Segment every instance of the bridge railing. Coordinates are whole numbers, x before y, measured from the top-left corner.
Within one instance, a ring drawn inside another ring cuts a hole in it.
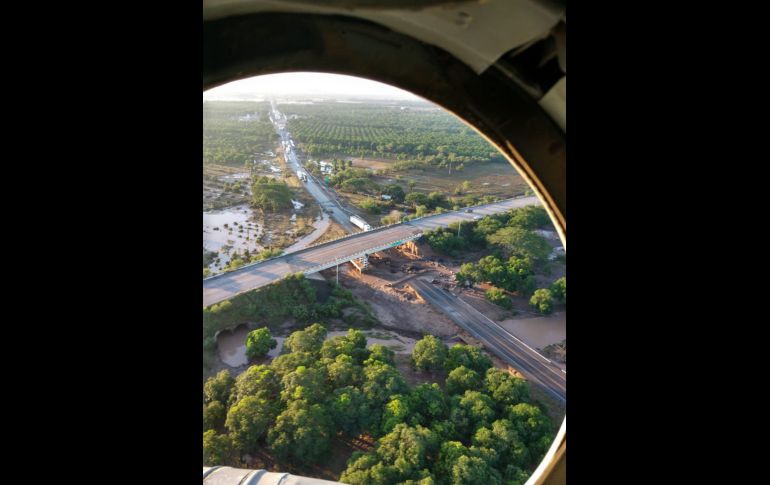
[[[437,217],[455,212],[459,213],[468,208],[475,208],[508,202],[530,196],[519,196],[506,199],[491,203],[479,204],[456,211],[450,211],[439,214],[432,214],[409,220],[405,222],[398,222],[382,226],[378,226],[370,230],[352,234],[348,234],[326,241],[309,245],[292,253],[286,253],[245,265],[231,271],[222,273],[205,278],[201,281],[206,281],[222,277],[225,275],[238,271],[245,271],[252,267],[274,260],[286,257],[290,255],[296,255],[309,250],[334,243],[344,239],[355,237],[365,232],[381,231],[399,225],[408,225],[409,222],[420,220],[424,220],[433,217]]]

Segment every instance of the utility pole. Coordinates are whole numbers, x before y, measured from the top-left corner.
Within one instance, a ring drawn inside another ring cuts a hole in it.
[[[457,237],[460,237],[460,233],[461,225],[462,220],[461,219],[458,223],[458,233]]]
[[[336,268],[336,285],[339,286],[339,266],[337,263]]]

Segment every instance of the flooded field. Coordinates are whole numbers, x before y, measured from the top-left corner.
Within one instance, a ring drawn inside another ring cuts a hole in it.
[[[231,251],[242,253],[246,250],[251,252],[264,249],[258,242],[262,232],[261,225],[253,220],[252,208],[245,204],[236,206],[223,209],[203,212],[203,246],[205,250],[218,253],[220,262],[216,264],[212,263],[208,268],[213,272],[218,272],[229,262]]]

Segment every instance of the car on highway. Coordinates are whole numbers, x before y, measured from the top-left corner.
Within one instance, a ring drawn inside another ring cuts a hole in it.
[[[482,219],[482,217],[478,215],[475,215],[473,218],[474,221],[477,221]]]
[[[473,211],[473,209],[471,208],[466,208],[465,211],[467,213],[472,213]]]

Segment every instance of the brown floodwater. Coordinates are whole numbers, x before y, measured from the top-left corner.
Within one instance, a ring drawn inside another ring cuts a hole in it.
[[[221,361],[231,367],[238,367],[247,364],[248,360],[246,354],[246,339],[250,329],[244,324],[237,326],[234,330],[225,330],[220,332],[217,336],[217,345],[219,356]]]

